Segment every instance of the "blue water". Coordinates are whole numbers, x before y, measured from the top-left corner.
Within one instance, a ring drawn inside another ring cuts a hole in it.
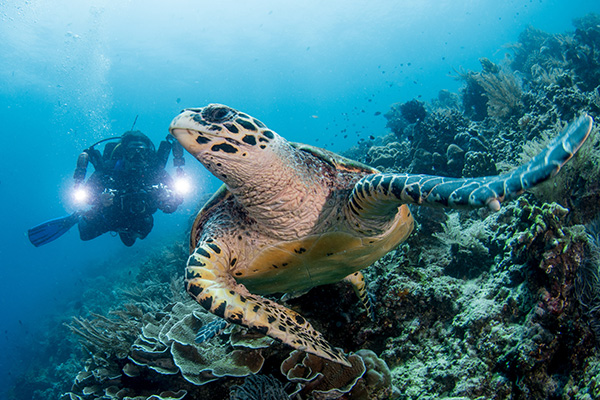
[[[137,115],[136,127],[148,135],[156,144],[166,136],[169,122],[183,108],[220,102],[249,113],[288,139],[343,150],[369,136],[386,134],[384,114],[392,103],[434,98],[442,88],[456,92],[461,84],[453,78],[460,68],[480,70],[479,57],[500,61],[509,50],[503,45],[516,41],[519,33],[529,25],[554,34],[573,29],[570,21],[591,11],[600,12],[599,1],[435,1],[431,0],[349,1],[304,0],[295,2],[271,1],[97,1],[0,1],[0,292],[1,324],[0,387],[6,388],[37,354],[36,345],[50,325],[60,319],[71,304],[79,300],[87,278],[128,266],[123,260],[134,260],[181,235],[201,196],[216,189],[219,183],[188,156],[186,169],[195,179],[195,190],[174,215],[156,214],[156,226],[148,238],[129,249],[108,234],[89,242],[81,242],[75,229],[49,245],[35,249],[26,239],[27,228],[73,210],[68,193],[78,152],[96,141],[129,130]]]

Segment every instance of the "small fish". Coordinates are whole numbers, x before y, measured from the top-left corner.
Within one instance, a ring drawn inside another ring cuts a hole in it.
[[[382,114],[380,113],[382,112],[378,111],[374,113],[374,116],[378,116]]]
[[[311,118],[316,119],[320,118],[317,116],[319,115],[311,115]]]

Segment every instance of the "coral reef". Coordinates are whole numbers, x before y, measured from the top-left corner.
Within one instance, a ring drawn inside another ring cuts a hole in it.
[[[249,338],[245,341],[237,340],[234,344],[232,339],[233,335],[228,335],[225,345],[219,340],[211,340],[200,343],[195,342],[196,332],[204,325],[209,323],[217,317],[200,309],[191,299],[184,303],[178,303],[168,306],[168,313],[155,320],[148,318],[146,324],[142,328],[141,334],[131,348],[129,358],[137,365],[147,367],[160,373],[169,374],[181,373],[182,377],[189,382],[196,385],[202,385],[224,376],[246,376],[259,371],[263,365],[264,359],[261,354],[260,348],[268,347],[272,340],[263,338]]]
[[[394,105],[386,115],[387,125],[395,135],[395,140],[386,137],[383,144],[365,149],[368,156],[361,160],[386,170],[453,176],[486,176],[511,169],[523,162],[522,150],[531,142],[544,143],[583,111],[597,118],[600,111],[599,56],[600,37],[596,14],[591,14],[574,22],[577,29],[574,34],[549,34],[530,27],[525,30],[511,47],[513,55],[508,55],[501,66],[485,58],[480,59],[482,71],[461,71],[457,78],[465,82],[460,94],[461,103],[457,103],[457,96],[444,91],[429,104],[413,101]],[[573,173],[561,173],[551,187],[538,191],[540,198],[558,202],[572,211],[569,217],[580,223],[586,223],[599,212],[597,198],[600,173],[597,138],[593,137],[593,143],[580,157],[583,161],[566,167]],[[415,109],[417,104],[427,111],[418,122],[410,123],[401,111],[403,106]]]
[[[371,348],[385,347],[381,356],[392,368],[393,381],[402,394],[401,398],[435,398],[443,392],[449,397],[522,398],[549,398],[561,394],[572,371],[581,371],[594,349],[593,335],[588,325],[577,318],[579,311],[573,287],[578,266],[585,255],[586,239],[580,226],[565,226],[566,210],[557,204],[536,206],[524,201],[512,204],[478,222],[463,221],[452,215],[445,226],[455,232],[455,239],[446,232],[436,235],[467,249],[474,248],[485,256],[487,251],[495,257],[482,261],[476,257],[463,260],[463,268],[478,271],[470,277],[447,275],[453,260],[447,244],[436,246],[431,238],[425,248],[420,240],[409,240],[402,250],[391,254],[368,271],[371,288],[383,304],[376,309],[379,323],[370,331],[367,342]],[[471,239],[460,239],[457,232],[467,232]],[[481,270],[482,263],[490,268]],[[422,251],[412,251],[414,245]]]
[[[461,92],[462,103],[457,103],[457,96],[443,90],[438,97],[428,105],[416,100],[392,106],[385,118],[396,139],[365,150],[369,155],[361,160],[375,166],[398,171],[453,176],[485,176],[512,168],[521,162],[520,152],[528,142],[550,136],[583,111],[597,117],[600,110],[599,55],[598,15],[591,14],[574,22],[577,29],[573,35],[549,34],[529,27],[519,37],[519,41],[511,46],[513,53],[501,66],[485,58],[480,59],[482,67],[481,72],[461,71],[458,76],[465,84]],[[597,213],[596,206],[589,199],[595,197],[598,192],[596,185],[600,173],[596,159],[598,152],[594,151],[589,158],[590,162],[570,177],[583,172],[583,180],[574,185],[572,181],[558,184],[559,189],[577,187],[578,196],[571,196],[563,191],[562,198],[553,197],[549,200],[560,202],[574,211],[572,217],[577,219],[579,210],[595,209],[578,221],[584,222]],[[427,111],[411,122],[402,114],[402,106],[407,110],[421,108]],[[566,204],[569,198],[578,200],[584,198],[580,203]],[[562,175],[559,179],[568,179],[567,174]]]
[[[397,164],[398,160],[403,160],[408,159],[409,153],[409,147],[407,142],[397,143],[399,142],[392,142],[385,146],[373,146],[369,148],[365,162],[366,161],[370,165],[383,171],[397,169]]]
[[[127,357],[130,347],[136,338],[142,323],[143,312],[140,308],[133,304],[126,304],[124,309],[110,312],[118,318],[110,319],[101,315],[92,313],[93,320],[82,319],[74,317],[72,322],[67,325],[71,331],[82,338],[80,342],[85,349],[92,354],[102,353],[103,357],[108,357],[115,356],[122,359]]]

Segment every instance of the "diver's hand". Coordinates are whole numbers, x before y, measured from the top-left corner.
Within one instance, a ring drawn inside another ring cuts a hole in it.
[[[100,203],[101,203],[103,207],[109,207],[113,205],[114,200],[116,192],[116,190],[112,189],[105,189],[100,195]]]
[[[176,210],[177,206],[181,203],[183,199],[179,196],[172,190],[168,186],[161,183],[161,184],[156,185],[156,198],[158,201],[159,208],[166,213],[170,213]]]
[[[166,185],[161,183],[157,185],[156,186],[156,195],[159,202],[164,202],[169,201],[173,194],[172,190]]]

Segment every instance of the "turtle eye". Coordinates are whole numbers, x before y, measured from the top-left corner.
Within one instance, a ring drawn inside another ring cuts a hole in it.
[[[223,122],[232,118],[234,114],[233,110],[227,107],[223,106],[217,106],[213,107],[209,107],[205,109],[202,113],[203,118],[207,121],[213,123],[219,123]]]

